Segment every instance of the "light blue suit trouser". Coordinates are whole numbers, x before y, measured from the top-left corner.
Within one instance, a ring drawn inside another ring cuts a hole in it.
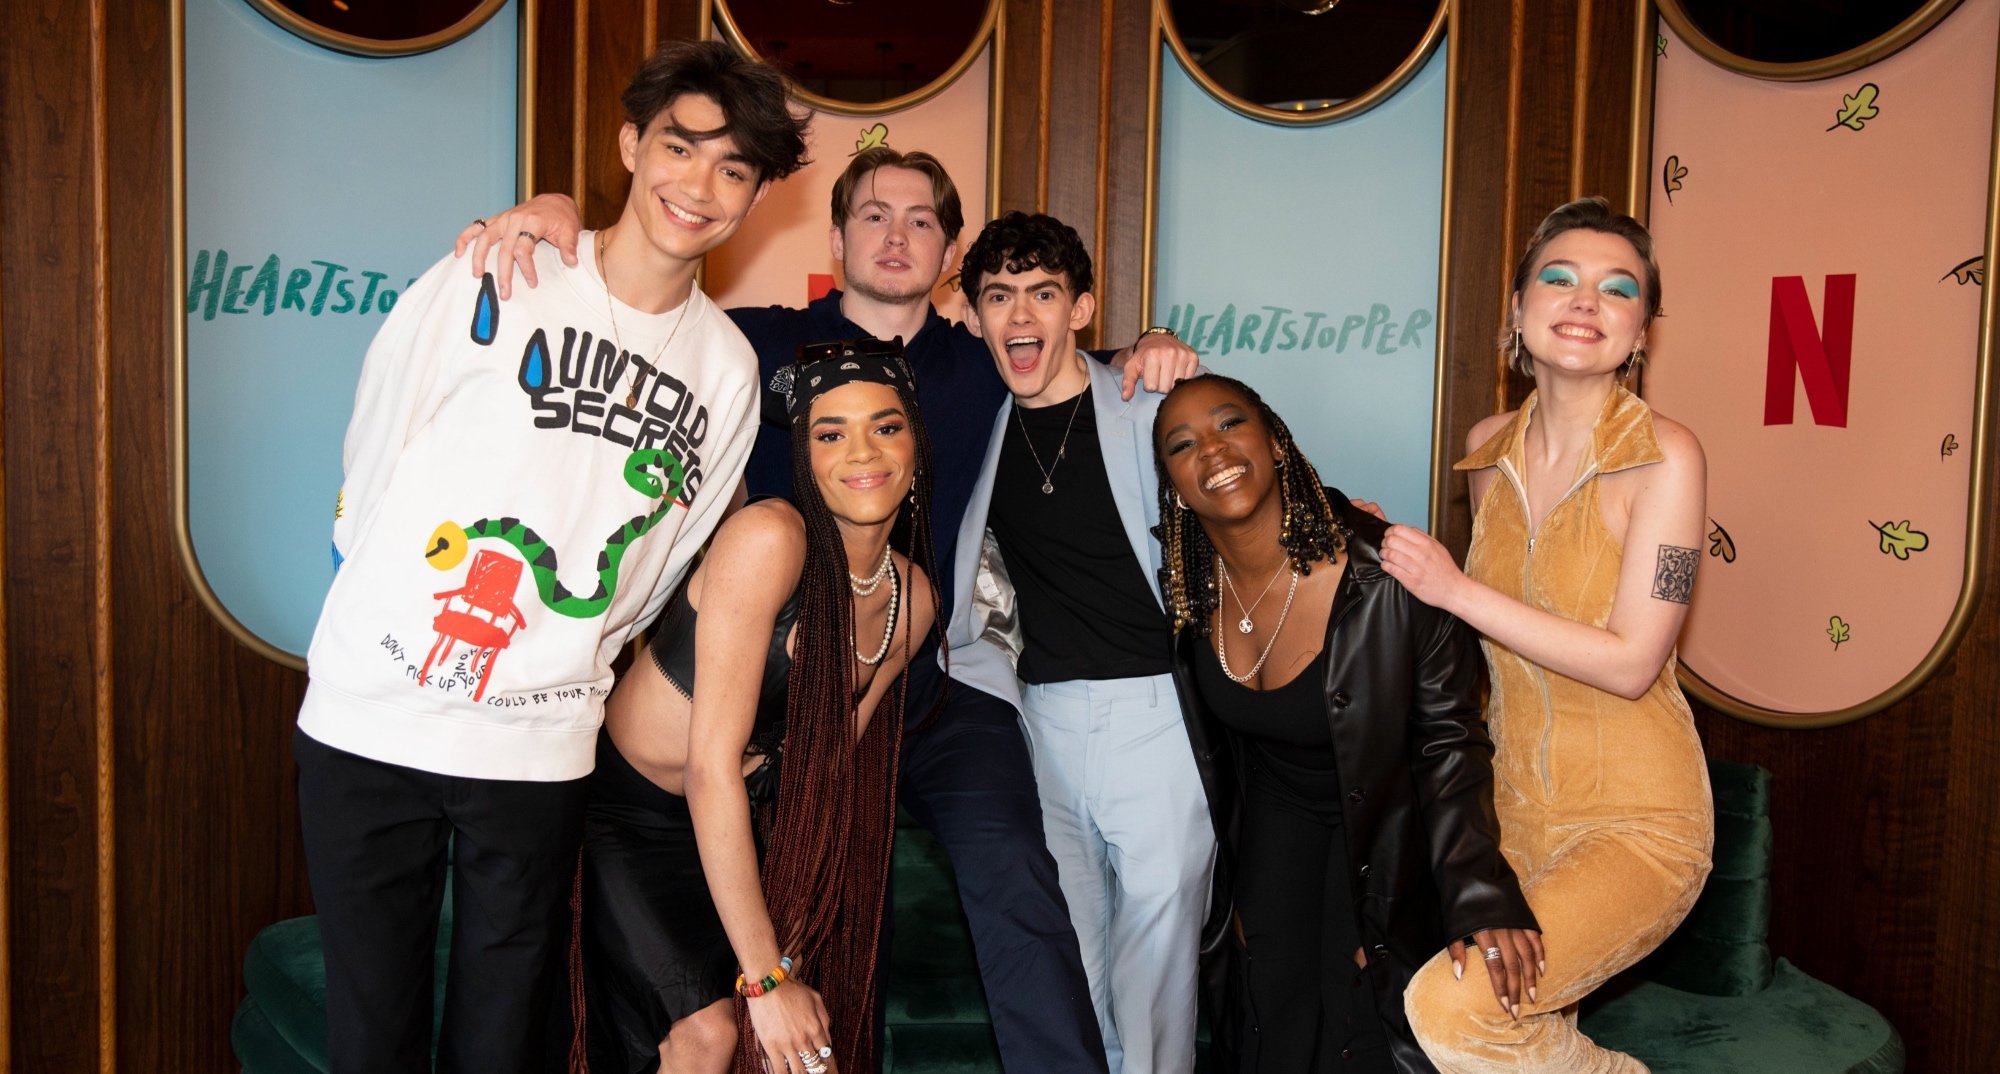
[[[1022,719],[1032,753],[1046,836],[1075,928],[1112,1074],[1187,1074],[1194,1064],[1199,939],[1215,852],[1213,831],[1171,675],[1024,686]]]

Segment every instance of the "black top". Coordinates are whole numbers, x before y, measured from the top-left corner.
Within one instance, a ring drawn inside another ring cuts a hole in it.
[[[1330,823],[1338,823],[1341,808],[1337,759],[1323,691],[1329,656],[1323,648],[1307,666],[1282,686],[1259,691],[1225,677],[1211,641],[1201,646],[1194,660],[1194,681],[1202,699],[1219,722],[1235,734],[1246,777],[1274,795],[1325,816]]]
[[[1075,399],[1040,408],[1015,407],[1007,426],[995,474],[989,521],[1017,595],[1025,645],[1016,671],[1029,684],[1136,677],[1167,673],[1171,668],[1171,625],[1152,591],[1124,529],[1112,495],[1098,438],[1090,388]]]
[[[788,701],[788,676],[793,661],[785,643],[799,614],[800,587],[795,589],[777,614],[765,663],[751,735],[745,750],[746,756],[761,755],[768,759],[746,778],[752,801],[761,801],[776,793],[776,761],[781,755]],[[685,584],[675,594],[655,622],[649,645],[650,656],[671,686],[691,700],[695,685],[697,610],[689,603]]]

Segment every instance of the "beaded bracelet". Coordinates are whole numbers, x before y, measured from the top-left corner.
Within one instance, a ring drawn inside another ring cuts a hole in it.
[[[776,988],[788,977],[794,962],[788,955],[780,958],[780,965],[758,981],[746,981],[746,976],[739,974],[736,980],[735,989],[738,994],[746,998],[756,998]]]

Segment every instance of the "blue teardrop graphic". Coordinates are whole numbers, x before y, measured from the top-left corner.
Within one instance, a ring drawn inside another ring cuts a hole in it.
[[[546,336],[539,328],[533,335],[524,351],[520,367],[519,382],[524,389],[532,392],[544,389],[548,386],[550,365]]]
[[[491,344],[496,339],[499,310],[495,279],[492,273],[483,275],[480,291],[471,327],[471,337],[474,342],[482,346]]]

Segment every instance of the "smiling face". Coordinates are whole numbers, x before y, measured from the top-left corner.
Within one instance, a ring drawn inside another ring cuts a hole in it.
[[[968,325],[984,339],[1003,380],[1019,405],[1035,409],[1073,398],[1088,385],[1088,374],[1075,342],[1075,333],[1089,324],[1094,312],[1094,298],[1088,293],[1072,295],[1068,274],[1032,267],[1019,273],[1002,267],[979,278],[978,291],[968,299]]]
[[[1176,389],[1163,403],[1155,424],[1159,431],[1155,447],[1176,492],[1198,518],[1207,523],[1238,521],[1251,517],[1261,510],[1282,510],[1277,465],[1281,453],[1275,437],[1248,400],[1225,384],[1197,377]]]
[[[672,102],[648,123],[644,131],[627,122],[620,132],[621,156],[632,177],[624,218],[636,221],[648,241],[664,255],[691,263],[729,239],[770,187],[727,134],[711,134],[727,126],[727,118],[714,100],[702,94],[685,94]]]
[[[909,167],[883,166],[869,173],[855,184],[844,222],[831,229],[832,254],[843,265],[847,289],[879,302],[895,304],[926,300],[942,275],[944,265],[956,255],[955,237],[944,234],[935,200],[935,185],[930,177]]]
[[[851,383],[826,392],[812,403],[805,434],[809,440],[810,467],[822,496],[834,518],[861,525],[871,525],[892,520],[909,492],[915,474],[916,446],[902,399],[893,387],[877,383]]]
[[[1632,244],[1623,237],[1600,231],[1576,229],[1561,233],[1544,246],[1523,290],[1514,295],[1514,316],[1524,349],[1533,356],[1536,377],[1564,372],[1582,375],[1615,373],[1643,341],[1649,305],[1641,284],[1642,260]]]

